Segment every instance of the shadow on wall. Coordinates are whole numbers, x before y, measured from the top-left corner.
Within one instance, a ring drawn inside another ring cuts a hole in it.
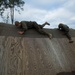
[[[75,75],[75,71],[71,71],[73,72],[61,72],[55,75]]]

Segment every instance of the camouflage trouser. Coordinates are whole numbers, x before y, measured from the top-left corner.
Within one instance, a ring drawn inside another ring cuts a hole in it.
[[[71,40],[71,35],[70,37],[69,31],[63,31],[69,40]]]
[[[61,31],[66,35],[69,40],[71,40],[71,37],[69,33],[69,28],[68,30],[66,29],[67,30],[61,29],[63,30],[59,30]]]
[[[34,23],[33,26],[34,24],[34,29],[35,29],[41,34],[43,34],[49,36],[49,33],[48,33],[42,29],[42,26],[39,26],[35,21]]]

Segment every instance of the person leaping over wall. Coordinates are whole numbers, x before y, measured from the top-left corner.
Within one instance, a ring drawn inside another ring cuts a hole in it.
[[[43,24],[42,25],[38,24],[34,21],[24,21],[18,22],[20,21],[15,21],[15,26],[19,27],[23,30],[19,30],[18,33],[20,34],[24,34],[28,29],[32,29],[32,28],[36,29],[36,31],[44,35],[46,35],[51,39],[52,38],[52,34],[49,33],[43,30],[43,27],[46,25],[51,25],[47,22],[46,22]]]
[[[69,43],[73,43],[74,42],[71,37],[69,33],[69,27],[66,25],[62,23],[61,22],[58,26],[58,29],[64,33],[67,37],[69,39]]]

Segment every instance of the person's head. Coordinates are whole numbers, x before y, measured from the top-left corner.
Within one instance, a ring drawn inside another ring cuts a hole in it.
[[[19,21],[15,21],[15,26],[19,27],[20,25]]]
[[[64,27],[62,26],[65,24],[61,23],[59,25],[60,27]]]

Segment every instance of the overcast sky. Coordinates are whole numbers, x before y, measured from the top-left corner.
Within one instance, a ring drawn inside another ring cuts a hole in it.
[[[35,21],[40,24],[44,23],[46,21],[50,23],[50,26],[44,26],[47,28],[57,28],[59,23],[63,23],[68,25],[69,27],[74,28],[75,28],[75,0],[25,0],[25,4],[23,8],[24,8],[24,11],[21,11],[21,14],[17,14],[19,13],[15,11],[15,22],[16,20],[20,21],[24,20],[31,21]],[[1,17],[0,20],[1,22]]]

